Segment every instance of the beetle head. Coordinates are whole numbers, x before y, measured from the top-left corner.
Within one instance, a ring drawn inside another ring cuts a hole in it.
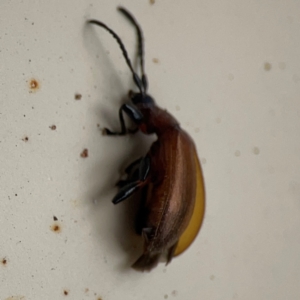
[[[142,93],[134,93],[133,91],[129,91],[129,96],[132,102],[136,105],[143,104],[141,105],[151,106],[155,105],[155,101],[154,100],[150,95]]]

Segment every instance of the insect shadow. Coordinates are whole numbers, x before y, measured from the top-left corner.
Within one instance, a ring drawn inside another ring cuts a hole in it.
[[[129,200],[117,206],[112,205],[111,200],[116,191],[116,184],[122,177],[125,167],[129,165],[133,160],[145,155],[156,138],[154,134],[152,138],[141,133],[138,133],[133,136],[120,137],[119,141],[123,151],[119,151],[112,156],[110,151],[106,151],[107,147],[99,150],[99,162],[92,168],[87,176],[89,180],[99,179],[99,185],[92,187],[87,196],[90,200],[90,214],[92,223],[97,235],[99,235],[99,245],[104,249],[108,249],[117,247],[121,249],[122,254],[128,254],[124,264],[120,265],[120,271],[126,271],[130,270],[129,268],[141,252],[142,244],[142,240],[135,232],[135,220],[140,201],[138,193]],[[95,82],[101,82],[102,87],[95,105],[91,110],[95,114],[97,119],[102,126],[119,129],[118,109],[122,103],[128,102],[127,94],[124,85],[134,87],[129,76],[129,82],[122,82],[116,68],[116,64],[111,60],[107,52],[103,46],[100,38],[91,25],[85,25],[83,31],[84,43],[87,49],[88,55],[91,60],[93,76]],[[112,137],[102,135],[100,127],[98,139],[102,141],[101,145],[110,144],[115,148],[116,140]],[[115,113],[104,108],[102,94],[108,103],[115,106]],[[118,173],[112,172],[106,173],[103,177],[103,171],[110,163],[112,170],[118,169]],[[131,125],[131,120],[125,116],[126,124]],[[105,218],[108,222],[103,226]],[[107,243],[104,248],[102,242]],[[107,215],[114,216],[109,219]]]

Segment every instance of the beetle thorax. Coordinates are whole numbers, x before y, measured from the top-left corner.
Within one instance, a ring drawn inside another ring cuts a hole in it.
[[[140,129],[145,133],[155,133],[159,135],[168,130],[178,126],[179,124],[177,120],[170,114],[167,111],[160,108],[154,105],[155,106],[150,106],[138,105],[138,106],[144,117],[143,123],[141,124]]]

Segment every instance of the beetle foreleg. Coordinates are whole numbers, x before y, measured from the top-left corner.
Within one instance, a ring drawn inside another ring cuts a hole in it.
[[[137,132],[138,129],[134,129],[132,130],[126,129],[125,123],[123,115],[123,111],[137,124],[138,124],[142,121],[143,117],[142,113],[136,108],[132,106],[127,104],[124,104],[120,107],[119,112],[119,116],[121,127],[121,131],[119,132],[113,132],[106,128],[104,129],[104,133],[108,135],[124,135],[128,132],[129,133],[133,133]]]

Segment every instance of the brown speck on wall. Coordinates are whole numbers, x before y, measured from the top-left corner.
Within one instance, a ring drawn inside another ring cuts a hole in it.
[[[56,125],[52,125],[48,127],[51,129],[52,130],[56,130]]]
[[[238,157],[241,155],[241,152],[238,150],[235,151],[235,156]]]
[[[29,141],[29,137],[27,136],[25,136],[25,137],[21,139],[25,142]]]
[[[4,266],[7,264],[7,259],[5,258],[3,258],[2,261],[1,261]]]
[[[76,93],[75,96],[75,100],[81,100],[82,99],[82,95],[78,93]]]
[[[254,147],[253,149],[253,153],[256,155],[258,155],[260,153],[260,149],[258,147]]]
[[[29,80],[29,87],[30,91],[28,92],[32,93],[37,91],[40,87],[40,82],[39,84],[38,80],[34,79],[30,79],[32,80]]]
[[[64,290],[63,293],[66,297],[69,293],[69,291],[68,290]]]
[[[264,67],[265,71],[270,71],[272,67],[272,66],[269,62],[265,62]]]
[[[153,63],[159,64],[157,63],[159,63],[159,59],[155,58],[152,59]]]
[[[150,0],[150,4],[153,4],[151,5],[155,4],[155,0]]]
[[[61,227],[58,223],[54,223],[51,227],[51,230],[56,233],[60,233],[61,231]]]
[[[84,149],[80,155],[82,158],[87,158],[88,156],[88,149]]]
[[[228,77],[228,78],[231,82],[234,78],[234,75],[233,74],[229,74]]]
[[[58,221],[58,218],[55,216],[53,216],[53,219],[54,221]]]

